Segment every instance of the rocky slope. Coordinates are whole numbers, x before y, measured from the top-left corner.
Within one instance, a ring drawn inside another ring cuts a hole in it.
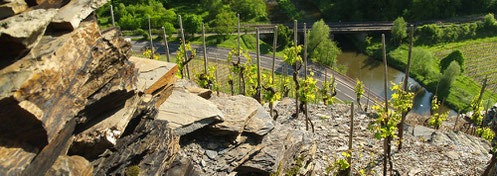
[[[460,132],[454,132],[450,130],[440,131],[417,125],[410,125],[404,129],[405,131],[404,148],[398,152],[396,147],[392,147],[394,168],[400,175],[480,175],[485,168],[491,156],[489,142],[481,138],[476,137]],[[309,114],[316,127],[316,131],[314,137],[317,147],[315,173],[319,175],[324,175],[326,168],[332,165],[336,158],[343,158],[340,153],[348,151],[348,143],[350,116],[350,105],[343,105],[339,104],[334,106],[314,105],[310,106]],[[382,166],[383,142],[374,138],[368,127],[372,119],[362,112],[354,112],[354,116],[353,163],[354,173],[358,173],[362,170],[369,175],[377,175],[382,173]],[[276,107],[281,116],[278,121],[284,125],[288,125],[298,129],[305,129],[305,122],[301,119],[292,119],[291,116],[294,106],[292,100],[287,99],[279,103]]]

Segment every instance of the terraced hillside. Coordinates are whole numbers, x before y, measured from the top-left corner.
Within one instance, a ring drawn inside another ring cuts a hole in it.
[[[494,38],[489,38],[477,40],[437,47],[433,48],[434,55],[440,60],[448,55],[453,51],[458,49],[463,53],[466,59],[465,62],[466,70],[464,74],[472,79],[477,83],[481,83],[485,76],[488,76],[488,85],[491,91],[497,88],[497,37],[492,37]]]

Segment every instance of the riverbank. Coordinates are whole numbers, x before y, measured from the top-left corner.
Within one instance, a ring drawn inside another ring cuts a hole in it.
[[[488,64],[485,62],[481,62],[477,65],[474,65],[483,57],[486,59],[496,59],[497,54],[497,50],[491,50],[486,52],[492,54],[478,55],[474,55],[471,49],[477,49],[485,45],[497,45],[497,36],[493,37],[466,40],[449,43],[442,43],[430,46],[424,45],[415,45],[413,51],[424,50],[430,53],[433,57],[432,61],[430,65],[436,75],[424,75],[417,70],[411,69],[410,76],[429,91],[432,92],[437,92],[438,81],[437,74],[440,74],[439,64],[442,59],[456,49],[460,49],[466,58],[466,65],[469,65],[468,69],[456,78],[456,79],[445,95],[445,104],[456,111],[460,110],[463,112],[470,111],[470,104],[473,98],[479,95],[482,83],[481,76],[489,76],[488,86],[483,95],[483,101],[485,105],[488,99],[492,105],[497,99],[497,95],[491,90],[495,91],[496,85],[494,80],[497,79],[497,75],[492,73],[474,76],[469,75],[473,69],[478,69],[474,66],[482,65],[481,66]],[[404,70],[407,64],[408,44],[403,44],[397,47],[387,41],[387,59],[388,65],[400,70]],[[379,37],[374,37],[369,45],[351,38],[355,44],[363,53],[381,61],[382,56],[381,51],[381,41]]]

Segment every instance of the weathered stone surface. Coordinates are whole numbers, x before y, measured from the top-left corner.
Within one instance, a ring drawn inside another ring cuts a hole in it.
[[[17,14],[27,9],[28,6],[24,0],[5,0],[1,3],[0,8],[0,19],[3,19]]]
[[[73,156],[61,155],[56,161],[52,167],[46,174],[48,176],[91,176],[93,171],[93,166],[84,158],[80,156],[75,155]]]
[[[177,156],[174,161],[171,165],[171,167],[166,171],[165,175],[168,176],[199,176],[201,175],[195,168],[194,170],[193,164],[188,158],[181,156]]]
[[[417,125],[413,127],[412,131],[412,135],[415,137],[420,137],[426,140],[431,140],[432,135],[435,130],[427,127]]]
[[[118,140],[116,146],[102,154],[103,157],[93,162],[94,166],[94,175],[125,175],[126,168],[130,166],[137,165],[140,169],[140,175],[161,175],[169,168],[173,161],[179,148],[179,137],[173,134],[173,131],[168,126],[166,121],[156,120],[148,118],[139,119],[140,120],[134,129],[130,125],[126,130],[124,136]]]
[[[171,128],[174,129],[174,133],[181,136],[192,132],[203,127],[215,122],[219,122],[224,120],[224,116],[217,106],[211,102],[200,97],[190,93],[183,89],[179,88],[174,88],[172,93],[166,101],[159,107],[159,111],[157,119],[160,120],[168,121]]]
[[[30,163],[35,156],[38,150],[27,145],[10,141],[0,140],[0,175],[19,175]]]
[[[222,135],[229,134],[234,134],[236,135],[242,132],[247,123],[250,118],[255,115],[257,109],[261,106],[255,99],[240,95],[235,96],[227,97],[218,97],[211,100],[221,111],[224,115],[225,118],[223,122],[211,126],[211,128],[218,132],[217,133]]]
[[[12,63],[16,58],[21,56],[27,53],[27,51],[37,45],[45,31],[49,23],[54,17],[58,11],[55,9],[37,9],[14,16],[0,21],[0,47],[0,53],[2,53],[2,58],[0,61],[0,69],[1,69]]]
[[[205,99],[210,99],[212,96],[212,91],[210,89],[206,89],[198,87],[185,87],[188,92],[195,94]]]
[[[91,20],[83,23],[79,28],[72,32],[58,36],[44,36],[37,46],[31,50],[30,54],[5,68],[0,71],[0,101],[9,101],[6,106],[18,108],[20,113],[29,114],[28,118],[33,120],[32,126],[45,130],[46,138],[41,138],[36,140],[50,142],[70,119],[74,118],[78,112],[105,97],[114,90],[109,83],[118,83],[129,91],[136,80],[136,74],[131,64],[126,60],[130,45],[124,41],[117,30],[105,31],[102,35],[95,20]],[[108,107],[100,107],[100,109],[93,109],[94,113],[104,113]],[[7,118],[14,118],[13,113],[7,113]],[[31,135],[27,132],[16,135]],[[81,119],[82,123],[92,119]],[[13,123],[10,128],[15,128],[17,124]],[[9,131],[8,124],[3,130]]]
[[[77,154],[83,156],[87,158],[96,158],[99,154],[103,153],[106,149],[111,147],[115,145],[117,140],[123,133],[128,124],[131,119],[137,115],[139,108],[141,97],[136,95],[131,98],[127,100],[123,107],[116,110],[98,118],[103,119],[103,120],[93,125],[87,129],[76,135],[72,145],[70,153],[73,154]]]
[[[303,131],[282,125],[277,125],[271,132],[264,137],[261,143],[263,146],[257,153],[239,167],[236,169],[240,172],[250,172],[267,174],[271,173],[275,173],[280,165],[284,169],[288,167],[296,156],[301,154],[301,152],[311,151],[310,149],[313,144],[312,139],[312,134],[309,132]],[[303,155],[313,155],[313,153],[306,153]]]
[[[174,86],[176,87],[180,87],[185,89],[189,92],[197,95],[205,99],[210,99],[212,96],[212,92],[211,90],[202,88],[195,83],[195,82],[191,80],[182,79],[178,81],[177,81]]]
[[[55,29],[68,30],[73,30],[77,28],[82,20],[88,17],[91,13],[104,4],[108,2],[108,0],[73,0],[59,10],[59,11],[52,21],[50,25],[52,27]]]
[[[139,72],[137,86],[138,90],[143,91],[147,90],[149,88],[155,83],[164,75],[167,73],[176,66],[176,64],[162,61],[155,60],[136,57],[133,56],[129,58],[129,60],[134,63]]]
[[[274,127],[274,123],[273,119],[268,115],[270,114],[261,107],[258,107],[254,116],[249,119],[246,126],[244,128],[244,132],[252,133],[261,136],[263,136],[270,132]]]

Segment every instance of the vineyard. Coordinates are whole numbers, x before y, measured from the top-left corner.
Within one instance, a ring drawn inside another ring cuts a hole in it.
[[[460,50],[464,54],[465,60],[466,71],[463,73],[477,83],[481,83],[484,78],[488,75],[488,80],[487,84],[489,89],[494,91],[497,87],[497,37],[492,37],[494,38],[490,38],[460,43],[446,46],[436,47],[434,49],[434,55],[440,60],[448,55],[455,50]]]

